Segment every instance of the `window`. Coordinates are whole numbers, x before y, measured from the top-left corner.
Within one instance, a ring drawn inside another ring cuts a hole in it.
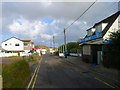
[[[101,24],[97,26],[96,27],[96,32],[102,32],[102,25]]]
[[[7,46],[7,44],[4,45]]]
[[[19,46],[19,44],[15,44],[15,46]]]
[[[91,34],[91,30],[88,30],[87,32],[87,36],[90,36]]]
[[[29,43],[24,43],[24,46],[27,46],[28,44]]]

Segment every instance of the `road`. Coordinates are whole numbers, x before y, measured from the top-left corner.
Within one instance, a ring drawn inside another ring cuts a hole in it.
[[[58,57],[56,56],[52,56],[49,54],[45,54],[47,55],[42,56],[42,58],[38,64],[33,66],[32,71],[32,76],[28,82],[27,81],[26,88],[111,88],[111,87],[103,83],[98,80],[95,79],[94,76],[93,76],[89,73],[88,73],[85,71],[81,69],[82,70],[78,70],[73,67],[68,63],[64,62],[66,61],[60,61],[62,60]],[[36,70],[36,73],[34,73],[35,71]],[[37,70],[36,68],[38,66]]]

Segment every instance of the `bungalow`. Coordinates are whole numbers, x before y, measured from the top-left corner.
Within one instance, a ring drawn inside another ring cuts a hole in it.
[[[34,43],[30,41],[32,40],[21,40],[15,37],[11,37],[13,38],[10,38],[2,42],[2,49],[3,49],[7,52],[29,52],[33,47],[34,49]]]
[[[120,11],[107,18],[97,23],[92,27],[87,30],[85,31],[87,31],[87,35],[84,37],[86,38],[80,39],[80,44],[78,45],[82,46],[82,60],[88,63],[91,63],[100,64],[102,60],[102,56],[103,46],[108,43],[109,43],[109,38],[110,32],[114,32],[119,30],[119,28],[118,23],[120,22],[119,19],[120,15]]]

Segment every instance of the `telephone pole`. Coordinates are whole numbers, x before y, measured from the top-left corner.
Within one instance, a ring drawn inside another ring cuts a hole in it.
[[[52,47],[52,40],[50,38],[50,47]]]
[[[62,45],[61,47],[61,54],[62,52]]]
[[[55,52],[55,37],[53,35],[53,46]]]
[[[67,51],[66,41],[66,37],[65,28],[64,29],[64,38],[65,50],[65,58],[67,58],[67,53],[66,55]]]
[[[64,44],[63,46],[63,55],[64,53]]]

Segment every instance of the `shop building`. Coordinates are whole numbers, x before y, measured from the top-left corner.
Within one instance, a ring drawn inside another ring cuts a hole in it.
[[[85,31],[87,31],[87,35],[84,37],[86,38],[80,39],[80,46],[82,46],[82,60],[88,63],[100,64],[103,59],[103,49],[104,49],[103,47],[104,45],[109,43],[110,42],[109,38],[109,34],[110,36],[111,32],[115,32],[119,30],[119,24],[120,20],[119,19],[120,15],[120,11],[116,13],[111,16],[110,16],[107,18],[106,18],[103,20],[97,23],[92,27],[87,30]]]

